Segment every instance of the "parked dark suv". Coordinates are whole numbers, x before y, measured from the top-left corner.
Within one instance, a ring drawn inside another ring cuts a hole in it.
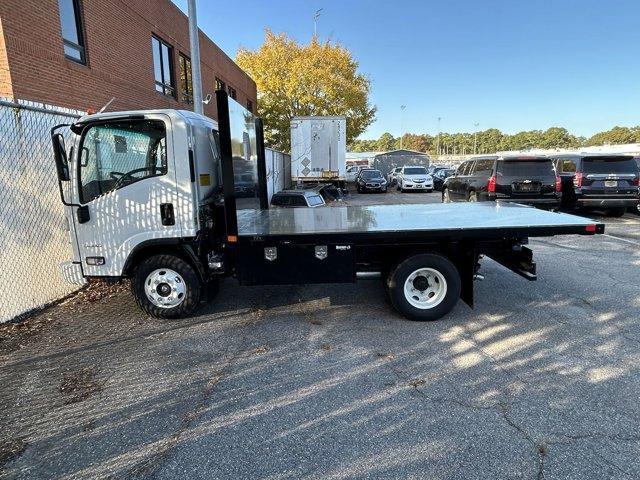
[[[562,204],[563,208],[572,209],[586,208],[604,210],[611,216],[623,216],[627,208],[637,207],[638,201],[638,190],[640,174],[635,159],[629,155],[570,154],[553,156],[557,170],[562,180],[563,199]]]
[[[509,201],[537,206],[549,209],[559,208],[561,195],[560,179],[557,177],[553,163],[549,158],[537,156],[530,157],[514,156],[486,156],[466,161],[460,165],[454,175],[446,179],[444,183],[442,196],[443,202],[460,201]]]

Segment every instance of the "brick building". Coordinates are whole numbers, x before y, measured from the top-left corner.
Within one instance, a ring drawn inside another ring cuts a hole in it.
[[[192,89],[189,51],[188,20],[185,14],[169,0],[1,0],[0,5],[0,97],[34,101],[82,110],[98,109],[115,96],[109,110],[148,108],[169,108],[192,109]],[[256,84],[211,40],[200,31],[200,48],[203,95],[214,92],[217,87],[223,87],[243,105],[254,111],[256,104]],[[214,100],[203,108],[208,116],[217,118]]]

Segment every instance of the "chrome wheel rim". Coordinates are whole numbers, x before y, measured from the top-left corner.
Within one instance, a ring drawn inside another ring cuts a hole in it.
[[[145,281],[145,292],[148,299],[154,306],[161,308],[173,308],[180,305],[185,300],[187,288],[183,279],[177,272],[170,269],[164,268],[155,270],[148,275]]]
[[[447,291],[447,283],[443,275],[437,270],[430,268],[421,268],[412,272],[407,278],[404,284],[404,294],[406,299],[409,304],[416,308],[424,310],[434,308],[440,304],[445,298]]]
[[[448,189],[445,189],[443,195],[444,204],[445,203],[450,203],[450,200],[449,193]]]

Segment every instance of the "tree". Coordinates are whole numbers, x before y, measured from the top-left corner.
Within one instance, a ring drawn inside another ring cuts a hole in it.
[[[385,131],[379,138],[376,142],[376,151],[388,151],[396,149],[396,139],[389,133]]]
[[[621,127],[617,126],[608,131],[596,133],[587,141],[587,145],[624,144],[638,142],[638,127],[633,128]]]
[[[250,75],[256,83],[258,92],[258,114],[264,119],[266,143],[275,148],[290,151],[290,119],[296,116],[322,116],[343,115],[347,117],[347,142],[351,143],[374,121],[376,109],[369,104],[370,81],[357,71],[358,64],[347,49],[330,41],[320,42],[314,35],[309,44],[299,44],[285,34],[274,34],[267,28],[263,45],[255,51],[240,49],[236,58],[238,65]]]

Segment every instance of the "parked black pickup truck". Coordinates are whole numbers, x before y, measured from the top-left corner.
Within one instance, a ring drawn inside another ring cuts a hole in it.
[[[592,209],[605,210],[609,216],[622,216],[628,208],[634,208],[638,206],[639,182],[640,175],[637,163],[631,155],[577,154],[552,156],[561,179],[563,196],[562,207],[569,209]]]
[[[548,209],[554,209],[560,206],[560,181],[556,174],[551,159],[539,156],[532,157],[514,156],[489,156],[472,159],[462,163],[454,175],[446,179],[443,185],[442,200],[446,203],[454,201],[491,201],[500,200],[532,205]]]

